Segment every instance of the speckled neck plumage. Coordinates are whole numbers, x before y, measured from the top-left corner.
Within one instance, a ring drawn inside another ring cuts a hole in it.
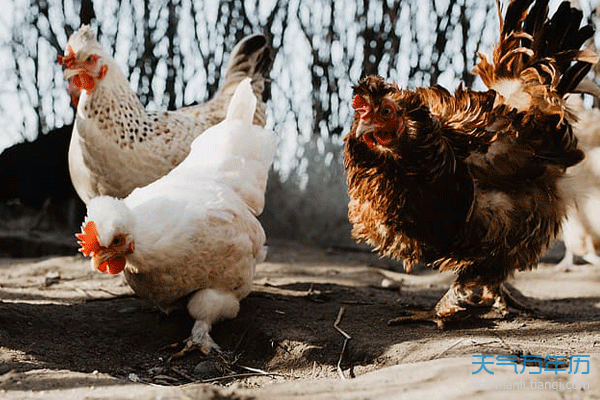
[[[114,63],[109,62],[109,71],[104,79],[100,80],[96,89],[85,97],[78,108],[78,112],[91,121],[95,122],[97,128],[103,131],[106,136],[116,143],[119,148],[128,148],[132,149],[143,146],[145,142],[157,141],[167,143],[172,139],[173,133],[162,120],[167,116],[168,112],[147,112],[131,88],[127,80]],[[80,133],[85,139],[85,132]]]

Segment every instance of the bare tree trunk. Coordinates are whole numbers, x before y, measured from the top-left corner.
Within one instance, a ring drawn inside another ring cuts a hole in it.
[[[94,13],[93,1],[91,0],[81,0],[80,15],[79,13],[80,17],[81,24],[85,24],[89,25],[94,18],[96,18],[95,11]]]

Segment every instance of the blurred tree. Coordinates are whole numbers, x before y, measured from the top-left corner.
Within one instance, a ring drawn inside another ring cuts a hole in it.
[[[80,15],[80,20],[81,24],[85,24],[89,25],[95,17],[95,14],[93,5],[92,0],[82,0],[81,3],[79,17]]]
[[[245,35],[262,31],[271,37],[277,58],[273,74],[277,96],[273,100],[284,105],[273,106],[273,126],[291,118],[296,131],[307,137],[313,134],[325,136],[341,134],[349,119],[348,101],[351,95],[350,86],[363,74],[378,73],[411,85],[436,83],[455,85],[460,78],[471,84],[472,78],[468,71],[473,64],[476,48],[490,48],[494,35],[485,36],[486,28],[496,26],[494,5],[491,1],[484,4],[475,0],[432,0],[420,1],[362,0],[352,3],[340,0],[232,0],[228,1],[158,0],[115,0],[102,2],[101,8],[95,8],[92,0],[11,0],[14,19],[7,22],[0,47],[13,56],[5,62],[10,79],[3,81],[0,96],[0,115],[11,115],[9,127],[28,139],[73,120],[59,69],[54,62],[56,54],[63,52],[69,34],[82,23],[92,24],[97,29],[102,45],[118,60],[143,103],[153,108],[173,108],[207,99],[215,92],[229,52],[234,44]],[[15,113],[13,100],[17,100],[19,112]],[[16,90],[7,90],[12,82]]]

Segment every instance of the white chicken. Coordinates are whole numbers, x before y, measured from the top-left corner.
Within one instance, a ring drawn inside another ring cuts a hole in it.
[[[212,324],[220,320],[235,317],[239,309],[239,301],[250,292],[256,263],[265,260],[265,232],[256,217],[262,212],[268,172],[275,152],[274,132],[251,124],[257,101],[248,78],[240,83],[231,100],[225,120],[209,129],[192,143],[189,155],[183,162],[162,178],[145,187],[136,189],[124,199],[102,196],[92,199],[88,205],[82,233],[77,234],[82,253],[92,258],[92,266],[100,271],[115,274],[124,271],[126,280],[137,294],[168,313],[179,299],[187,297],[187,309],[195,321],[191,336],[186,343],[186,349],[199,348],[206,353],[218,347],[209,335]]]
[[[586,156],[583,162],[571,169],[569,174],[576,202],[568,211],[567,217],[562,226],[562,237],[566,249],[564,259],[555,267],[564,272],[572,266],[574,256],[582,257],[587,262],[596,266],[600,266],[600,257],[597,253],[600,248],[600,109],[585,109],[581,97],[573,97],[568,100],[570,106],[579,119],[574,126],[574,131]]]
[[[228,103],[237,84],[246,77],[251,77],[254,92],[261,100],[266,75],[271,67],[270,49],[264,36],[259,34],[246,37],[232,50],[224,81],[214,98],[203,104],[174,111],[146,111],[113,58],[106,54],[101,48],[89,26],[84,25],[71,36],[64,56],[59,56],[58,61],[65,68],[64,76],[69,82],[68,90],[77,106],[75,122],[69,150],[69,165],[72,182],[78,194],[86,204],[95,196],[106,195],[122,198],[128,195],[133,189],[147,185],[164,175],[181,162],[188,154],[191,142],[201,133],[224,119]],[[255,124],[265,126],[265,105],[261,101],[254,117]],[[76,88],[80,90],[78,100]]]

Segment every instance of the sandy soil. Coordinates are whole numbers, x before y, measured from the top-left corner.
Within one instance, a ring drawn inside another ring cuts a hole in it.
[[[330,399],[411,398],[415,396],[477,398],[509,398],[524,390],[530,398],[600,398],[600,269],[587,265],[574,266],[569,272],[559,272],[550,264],[541,264],[537,270],[518,274],[511,283],[523,294],[532,312],[515,311],[513,317],[503,320],[487,315],[443,331],[428,323],[388,327],[387,321],[407,310],[429,310],[443,294],[453,277],[422,269],[411,275],[402,274],[400,265],[362,252],[314,248],[291,243],[271,243],[269,259],[258,267],[254,292],[244,300],[238,318],[215,325],[212,336],[225,351],[221,358],[211,360],[196,352],[175,360],[169,358],[178,348],[170,346],[186,339],[193,322],[184,311],[164,315],[133,295],[121,276],[104,276],[91,270],[87,261],[78,256],[0,260],[0,398],[32,398],[157,399],[161,398],[236,399]],[[528,366],[523,374],[516,374],[512,366],[492,365],[494,375],[472,374],[477,368],[472,363],[476,354],[561,356],[590,355],[589,374],[544,371],[535,376],[536,367]],[[524,379],[530,387],[532,376],[537,381],[557,384],[544,390],[485,387],[490,381],[499,384]],[[588,384],[584,389],[559,388],[568,384]]]

